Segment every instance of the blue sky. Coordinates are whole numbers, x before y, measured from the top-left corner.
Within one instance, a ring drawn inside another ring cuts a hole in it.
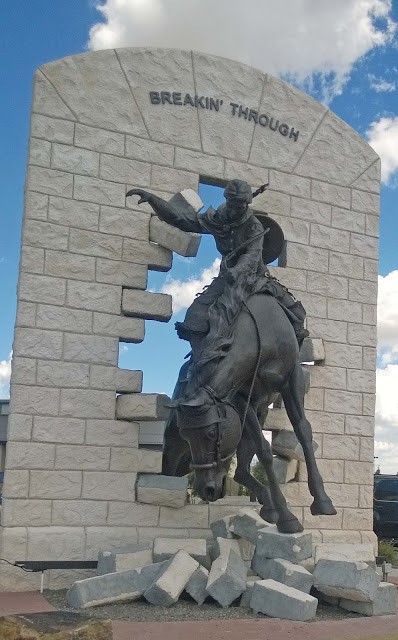
[[[96,3],[89,0],[34,0],[14,0],[1,7],[2,38],[0,42],[2,99],[0,103],[1,148],[0,243],[0,396],[7,393],[8,360],[12,345],[24,180],[28,135],[32,80],[35,68],[43,63],[92,48],[152,45],[193,48],[237,59],[289,80],[318,99],[325,100],[333,111],[374,144],[384,163],[384,182],[382,192],[380,250],[380,287],[383,295],[379,315],[379,335],[381,351],[378,378],[378,427],[376,438],[383,470],[398,470],[398,404],[396,391],[398,376],[398,237],[397,213],[398,188],[398,44],[396,26],[398,22],[398,0],[323,0],[318,2],[289,0],[248,0],[247,11],[241,12],[241,4],[220,0],[105,0]],[[177,339],[172,324],[148,323],[145,343],[121,349],[120,366],[145,369],[145,390],[171,391],[178,367],[190,345]],[[205,238],[196,259],[175,258],[171,274],[151,274],[150,287],[159,290],[170,278],[185,283],[193,279],[204,285],[202,272],[213,264],[217,256],[212,239]],[[204,189],[201,194],[205,201],[217,205],[221,194]],[[182,309],[173,320],[184,316]],[[211,6],[212,22],[207,19]]]

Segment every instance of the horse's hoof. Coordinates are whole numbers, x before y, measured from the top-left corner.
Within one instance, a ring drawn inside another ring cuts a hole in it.
[[[273,524],[277,523],[279,517],[278,512],[274,509],[267,508],[263,506],[260,510],[260,517],[265,521],[269,523]]]
[[[336,515],[337,512],[330,498],[325,499],[320,501],[314,500],[310,508],[311,514],[314,515]]]
[[[278,520],[277,524],[277,528],[280,533],[292,534],[295,533],[300,533],[304,531],[303,527],[299,520],[294,516],[290,518],[285,520]]]

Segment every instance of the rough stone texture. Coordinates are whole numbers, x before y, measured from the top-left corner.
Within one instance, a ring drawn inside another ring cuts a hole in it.
[[[168,249],[174,251],[180,255],[187,257],[196,256],[199,246],[201,238],[199,234],[188,233],[180,230],[162,221],[155,216],[152,216],[150,224],[150,241],[155,242]]]
[[[120,548],[109,551],[101,551],[98,556],[97,575],[101,575],[109,573],[115,573],[144,567],[153,563],[153,556],[151,547],[148,545],[133,545],[129,547]]]
[[[147,504],[153,504],[178,508],[184,506],[187,499],[188,477],[171,477],[162,475],[142,474],[138,478],[136,490],[137,501]]]
[[[146,291],[148,269],[170,270],[173,250],[193,254],[192,242],[180,231],[167,236],[159,220],[151,217],[150,207],[125,196],[127,189],[143,185],[177,206],[184,198],[196,212],[203,206],[196,192],[200,175],[217,184],[236,177],[246,179],[255,188],[268,181],[272,187],[255,199],[255,210],[275,216],[287,237],[286,266],[271,271],[304,302],[311,339],[304,342],[300,358],[304,362],[315,362],[306,407],[319,447],[316,454],[331,495],[341,503],[337,517],[310,517],[305,469],[299,468],[300,483],[290,482],[284,488],[299,517],[320,536],[352,535],[354,541],[372,542],[372,446],[374,423],[375,320],[380,164],[373,151],[358,135],[323,106],[282,81],[232,61],[187,51],[140,48],[91,52],[43,65],[35,76],[19,283],[9,426],[9,442],[45,445],[51,454],[40,461],[33,448],[11,447],[10,461],[31,460],[33,470],[5,468],[5,496],[10,500],[30,500],[32,509],[26,511],[26,528],[46,506],[35,503],[54,500],[51,525],[41,526],[44,541],[60,526],[86,527],[90,554],[100,539],[127,541],[155,538],[157,525],[168,535],[209,536],[208,522],[235,513],[243,503],[221,502],[211,506],[189,505],[181,512],[164,506],[165,489],[139,487],[143,498],[160,504],[134,504],[135,472],[160,470],[160,453],[138,450],[138,420],[156,424],[160,435],[167,415],[160,397],[140,394],[141,375],[117,369],[118,341],[135,343],[144,340],[144,318],[169,319],[171,312],[170,298]],[[267,429],[293,430],[282,407],[268,412]],[[175,104],[154,104],[148,92],[175,86]],[[13,588],[36,585],[31,575],[16,576],[3,568]],[[23,511],[10,501],[4,512],[23,526]],[[203,91],[202,103],[179,105],[187,93],[199,99]],[[118,400],[118,417],[115,421],[115,391],[129,394]],[[62,466],[63,453],[66,469],[37,468],[37,464]],[[223,104],[206,104],[205,96],[223,99]],[[184,490],[175,504],[185,504]]]
[[[172,559],[167,562],[166,566],[159,576],[155,579],[153,583],[143,594],[146,600],[151,603],[158,606],[169,606],[177,601],[179,597],[194,573],[199,568],[199,563],[188,555],[185,551],[178,551]]]
[[[279,559],[270,559],[263,563],[259,572],[262,578],[267,579],[271,579],[299,590],[305,593],[309,593],[313,583],[313,575],[303,567],[286,560],[277,558]]]
[[[385,583],[381,583],[378,588],[372,602],[362,602],[354,601],[343,598],[340,599],[339,606],[348,611],[352,611],[367,616],[371,616],[394,615],[397,611],[397,603],[396,586],[393,584]]]
[[[376,571],[363,562],[321,559],[316,564],[313,575],[315,587],[324,594],[330,596],[343,598],[360,602],[372,602],[376,594],[380,582],[380,578]]]
[[[291,460],[278,456],[274,456],[273,463],[273,469],[276,477],[279,484],[286,484],[291,481],[294,480],[297,474],[298,466],[297,460]]]
[[[186,540],[175,538],[155,538],[153,549],[154,562],[158,562],[166,560],[175,555],[179,551],[183,551],[188,554],[198,562],[202,563],[206,560],[207,552],[206,540],[204,539],[191,538]]]
[[[31,613],[26,613],[18,615],[7,616],[0,618],[0,633],[2,638],[9,640],[16,638],[30,638],[30,640],[38,640],[41,638],[57,638],[60,640],[75,640],[93,638],[96,640],[112,640],[113,634],[111,620],[91,620],[87,617],[80,614],[69,612],[53,611],[55,612]]]
[[[278,618],[305,621],[309,620],[315,617],[318,600],[312,596],[289,586],[284,585],[271,579],[255,581],[250,602],[250,607],[257,613],[262,613],[268,616]]]
[[[365,563],[375,570],[376,564],[373,546],[370,544],[340,544],[336,542],[332,543],[324,543],[316,545],[315,550],[315,564],[321,560],[339,560],[351,562],[361,562]]]
[[[223,537],[223,538],[232,539],[234,534],[230,531],[232,516],[227,516],[211,523],[210,528],[212,532],[214,538]]]
[[[262,578],[258,576],[248,576],[246,582],[246,588],[241,597],[240,606],[246,608],[250,608],[250,603],[253,591],[254,584]]]
[[[126,602],[138,599],[149,587],[159,574],[165,568],[167,563],[156,563],[149,566],[117,573],[110,573],[75,582],[67,594],[67,599],[70,606],[74,608],[88,608],[114,602]]]
[[[207,591],[220,605],[224,607],[228,606],[243,593],[246,587],[247,569],[242,559],[235,552],[230,550],[223,553],[213,562],[209,575],[207,586]]]
[[[255,509],[248,507],[240,508],[236,515],[231,517],[230,522],[230,528],[233,534],[247,540],[256,546],[257,543],[259,532],[267,526],[267,524]]]
[[[272,441],[273,454],[277,454],[290,460],[305,461],[303,450],[296,436],[293,432],[281,430],[275,436]],[[314,451],[318,450],[318,444],[314,441],[313,443]]]
[[[293,534],[287,534],[279,533],[275,525],[271,525],[258,532],[256,551],[253,557],[252,568],[261,575],[256,566],[260,566],[267,558],[280,558],[297,563],[312,556],[312,537],[311,533],[305,532]]]
[[[206,589],[209,575],[209,571],[203,566],[199,566],[192,575],[185,587],[185,591],[197,602],[199,606],[203,604],[208,595]]]

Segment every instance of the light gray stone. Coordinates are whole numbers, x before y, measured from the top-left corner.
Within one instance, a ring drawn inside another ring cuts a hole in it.
[[[79,200],[87,201],[100,204],[121,207],[125,207],[125,186],[116,182],[108,181],[94,177],[75,175],[74,178],[73,195],[74,199]],[[52,189],[49,194],[57,195]],[[64,192],[60,195],[66,195]]]
[[[24,219],[30,218],[38,220],[47,220],[48,204],[49,196],[39,193],[32,191],[25,191],[24,214]]]
[[[81,280],[93,281],[95,278],[95,258],[93,257],[79,255],[66,252],[47,250],[46,255],[45,273],[49,275]]]
[[[152,189],[174,193],[184,189],[198,190],[199,177],[198,174],[192,173],[191,172],[153,165],[152,168],[151,185]]]
[[[75,117],[71,111],[59,95],[40,69],[38,69],[35,74],[34,79],[34,92],[33,97],[32,110],[42,114],[46,114],[60,118],[73,121]]]
[[[63,361],[39,360],[37,366],[37,383],[40,385],[60,387],[88,387],[89,381],[89,364],[61,362]]]
[[[17,413],[35,415],[57,416],[59,407],[60,395],[60,390],[52,388],[29,385],[12,384],[10,404],[10,414]]]
[[[169,250],[159,246],[157,244],[125,238],[123,242],[123,252],[122,256],[123,260],[139,264],[144,264],[150,269],[158,271],[168,271],[171,267],[173,254]]]
[[[75,130],[75,135],[74,142],[77,147],[82,147],[87,149],[91,149],[95,151],[119,155],[124,155],[124,135],[113,131],[108,131],[102,128],[98,128],[76,123]]]
[[[109,512],[107,518],[107,524],[114,526],[128,526],[132,527],[139,526],[138,533],[142,532],[143,528],[154,527],[158,526],[160,506],[152,505],[147,505],[136,503],[130,509],[126,509],[125,503],[121,502],[113,502],[109,504]],[[145,539],[144,542],[149,543],[149,539]]]
[[[79,389],[61,389],[60,416],[83,418],[97,418],[110,419],[114,417],[115,409],[115,392],[103,390],[103,391]]]
[[[135,211],[113,207],[101,206],[101,210],[99,222],[99,229],[101,233],[118,235],[144,241],[148,240],[149,227],[150,219],[150,215],[140,210]]]
[[[108,447],[81,445],[59,444],[56,449],[55,465],[54,469],[77,470],[105,470],[109,469],[110,451]]]
[[[240,557],[242,557],[241,551],[238,539],[229,539],[221,537],[217,537],[210,549],[210,559],[213,561],[221,555],[233,551]]]
[[[151,163],[156,162],[156,164],[173,167],[174,151],[173,146],[156,142],[142,138],[135,137],[128,135],[126,137],[126,156],[138,160]],[[123,155],[122,151],[119,155]]]
[[[302,447],[299,442],[296,435],[292,432],[284,430],[280,430],[274,437],[272,441],[272,447],[274,454],[277,454],[290,460],[296,460],[304,462],[305,459]],[[315,452],[318,448],[317,443],[313,440],[313,446]]]
[[[195,538],[204,537],[202,538],[209,537],[210,533],[209,531],[205,537],[204,532],[208,529],[209,512],[209,508],[207,504],[188,504],[184,506],[183,520],[184,518],[184,526],[192,529],[196,529],[196,533],[192,534]],[[167,527],[180,526],[181,522],[181,515],[173,507],[161,506],[160,511],[160,517],[159,524],[163,527]],[[161,473],[161,468],[162,456],[160,451],[155,452],[151,451],[152,457],[156,452],[158,463],[157,472]],[[139,451],[144,451],[146,450],[140,447]],[[149,469],[141,469],[148,472],[149,472]]]
[[[241,597],[240,603],[240,607],[250,608],[250,602],[253,591],[254,584],[262,578],[258,576],[248,576],[246,582],[246,589],[243,593]]]
[[[102,575],[75,582],[67,594],[67,599],[70,606],[76,609],[93,607],[116,602],[126,602],[135,600],[141,597],[144,592],[164,569],[166,563],[153,564],[148,566],[116,573],[109,573]]]
[[[110,469],[117,471],[127,471],[153,473],[161,473],[162,467],[162,451],[141,448],[112,447],[111,452],[111,456]]]
[[[82,202],[66,198],[62,198],[54,196],[50,196],[48,212],[48,217],[49,221],[61,225],[68,226],[95,231],[98,230],[99,210],[99,205],[88,202]]]
[[[379,585],[380,579],[376,571],[363,562],[325,559],[320,559],[316,564],[313,575],[315,588],[328,596],[338,597],[363,602],[372,602],[376,594]]]
[[[96,265],[96,280],[100,282],[125,286],[128,287],[133,287],[137,289],[145,289],[147,285],[147,268],[145,265],[141,265],[119,260],[110,260],[99,258],[97,258]]]
[[[119,344],[116,338],[100,336],[66,333],[64,340],[64,356],[65,360],[70,361],[92,363],[117,365]]]
[[[298,469],[298,464],[297,460],[293,459],[289,459],[282,457],[278,456],[274,456],[273,461],[273,469],[276,477],[279,484],[286,484],[291,481],[296,477]]]
[[[300,351],[300,362],[319,362],[325,360],[325,348],[322,339],[318,338],[318,339],[305,338],[301,346]]]
[[[185,587],[185,591],[196,601],[199,606],[203,604],[208,595],[206,589],[209,575],[209,571],[203,566],[199,566],[192,575],[189,580]]]
[[[148,187],[150,183],[151,173],[151,166],[147,163],[145,163],[134,160],[106,154],[101,154],[100,171],[100,177],[106,180],[121,182],[125,184],[144,187]]]
[[[79,471],[30,471],[30,492],[29,494],[31,498],[58,499],[77,499],[81,497],[82,481],[82,473]]]
[[[58,142],[70,144],[73,144],[74,128],[74,122],[39,114],[32,114],[31,121],[31,135],[54,142]]]
[[[352,611],[367,616],[371,616],[394,615],[397,611],[397,605],[396,586],[393,584],[385,583],[381,583],[378,588],[372,602],[363,602],[353,601],[343,598],[340,599],[339,604],[340,607],[348,611]]]
[[[60,443],[80,444],[84,443],[85,424],[84,420],[73,418],[68,418],[35,416],[33,422],[32,441],[38,441]]]
[[[77,147],[54,143],[52,146],[51,167],[56,169],[60,169],[66,171],[82,175],[98,177],[99,165],[99,154],[93,151],[82,149]]]
[[[107,505],[106,501],[100,500],[96,501],[92,500],[84,500],[80,499],[74,500],[53,500],[51,522],[53,526],[97,526],[107,524]]]
[[[112,419],[114,420],[87,420],[86,435],[86,440],[87,444],[93,444],[126,447],[138,447],[138,442],[139,424],[137,423]]]
[[[68,331],[72,326],[75,333],[91,333],[92,313],[88,311],[50,305],[38,304],[36,323],[38,328],[63,331]]]
[[[206,539],[192,538],[187,539],[175,538],[163,538],[159,537],[154,539],[153,553],[154,561],[158,562],[166,560],[170,558],[180,551],[184,551],[201,564],[206,561],[207,553]]]
[[[59,94],[76,115],[79,122],[107,129],[131,133],[147,137],[147,132],[137,105],[132,97],[131,92],[114,50],[104,50],[92,55],[88,54],[68,57],[45,65],[41,68],[46,76],[56,88]],[[113,97],[114,107],[111,114],[109,107],[109,96]]]
[[[168,405],[170,401],[167,395],[159,394],[125,394],[117,397],[116,402],[116,415],[118,419],[127,420],[154,420],[165,419],[168,417],[169,409]]]
[[[328,251],[322,248],[307,246],[293,242],[289,242],[287,246],[287,266],[302,269],[309,269],[321,273],[327,273],[328,269]]]
[[[250,507],[244,507],[238,510],[237,514],[230,518],[230,529],[233,534],[247,540],[253,544],[257,544],[257,540],[259,531],[266,527],[267,523],[264,521],[256,510]]]
[[[7,445],[7,451],[6,466],[10,469],[50,469],[54,468],[55,444],[24,442],[9,442]]]
[[[90,368],[90,386],[94,388],[103,389],[110,389],[115,390],[116,393],[130,393],[135,392],[140,393],[142,389],[142,371],[134,371],[126,369],[121,369],[117,367],[96,365],[92,365]]]
[[[228,606],[244,592],[246,587],[247,568],[241,557],[237,555],[234,551],[230,550],[223,553],[213,562],[209,575],[207,585],[207,591],[220,605],[224,607]]]
[[[69,250],[74,253],[116,260],[121,259],[122,249],[122,238],[114,235],[72,228],[70,231],[69,246]]]
[[[320,560],[340,560],[350,562],[363,562],[367,564],[375,570],[376,566],[374,551],[372,544],[340,544],[333,542],[335,543],[324,543],[316,545],[315,550],[315,564]]]
[[[144,337],[144,319],[127,317],[123,316],[99,313],[94,313],[94,322],[93,331],[95,334],[112,336],[120,339],[120,341],[128,343],[138,343],[143,341]]]
[[[150,545],[140,544],[142,545],[134,545],[113,549],[109,551],[100,551],[98,558],[97,575],[103,575],[109,573],[117,573],[140,568],[149,565],[153,563],[153,555]]]
[[[295,197],[291,197],[291,203],[290,214],[294,217],[312,222],[318,223],[329,226],[331,221],[331,206],[327,204]]]
[[[121,294],[121,287],[114,285],[77,281],[68,281],[67,295],[66,299],[69,306],[95,311],[109,313],[118,313],[120,308]]]
[[[4,498],[2,504],[1,518],[3,527],[36,526],[46,526],[51,524],[51,500],[14,499]]]
[[[184,551],[178,551],[174,557],[168,562],[166,567],[156,579],[153,583],[143,594],[145,599],[152,604],[159,606],[169,606],[177,601],[193,574],[200,565]]]
[[[313,583],[313,575],[303,567],[298,564],[295,564],[287,560],[276,558],[267,560],[261,567],[261,577],[265,579],[271,579],[290,587],[297,589],[305,593],[309,594]]]
[[[43,275],[30,274],[21,272],[19,282],[19,294],[20,300],[43,303],[53,305],[62,305],[65,303],[66,289],[66,281],[60,278],[55,278]]]
[[[257,581],[254,585],[250,603],[250,607],[257,613],[262,613],[268,616],[277,618],[304,621],[314,618],[317,610],[318,600],[310,595],[291,587],[282,584],[272,579]]]
[[[51,143],[45,140],[31,137],[29,145],[29,164],[45,167],[50,167],[51,155]]]
[[[137,496],[137,501],[146,504],[154,504],[164,506],[177,507],[175,508],[183,507],[187,499],[187,495],[188,481],[187,477],[177,477],[149,474],[141,474],[138,478],[136,490]]]
[[[312,185],[311,194],[313,199],[333,205],[343,208],[349,209],[350,207],[351,198],[350,189],[342,186],[314,180],[312,180]]]
[[[83,485],[81,497],[86,499],[118,501],[123,502],[135,502],[135,491],[136,473],[122,473],[110,471],[83,471]]]
[[[35,190],[45,194],[62,196],[71,198],[73,191],[73,174],[48,168],[30,165],[28,169],[26,186],[30,190]]]
[[[167,322],[170,318],[172,314],[172,299],[170,295],[130,289],[124,289],[122,297],[122,310],[123,314],[142,318]]]
[[[163,247],[177,253],[182,256],[189,257],[196,256],[199,246],[201,238],[200,234],[187,233],[170,225],[165,222],[162,222],[157,216],[152,216],[150,224],[150,233],[149,237],[150,241],[157,243]]]
[[[269,174],[270,178],[270,187],[275,190],[282,191],[291,195],[310,198],[310,180],[293,174],[285,173],[272,169]]]
[[[269,525],[267,528],[261,529],[258,533],[256,550],[253,559],[252,567],[258,574],[257,565],[260,566],[263,561],[268,558],[282,558],[296,563],[312,556],[312,535],[308,532],[289,534],[280,533],[277,529],[276,525]]]
[[[36,384],[36,360],[32,358],[27,358],[23,357],[13,356],[12,361],[12,383],[29,384]]]
[[[29,493],[29,470],[11,470],[7,469],[5,473],[2,492],[4,498],[27,498]]]
[[[227,516],[211,523],[210,527],[214,538],[223,537],[221,538],[233,539],[233,534],[230,530],[232,516]]]
[[[251,185],[256,188],[260,185],[269,182],[269,171],[266,169],[260,166],[251,165],[243,162],[238,162],[226,159],[225,161],[224,178],[228,180],[236,179],[236,176],[240,176],[240,179],[247,181]],[[213,176],[218,174],[212,173]]]

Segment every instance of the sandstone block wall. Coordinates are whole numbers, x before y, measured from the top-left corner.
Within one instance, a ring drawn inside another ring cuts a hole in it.
[[[284,486],[287,497],[294,510],[319,540],[373,541],[372,508],[379,188],[380,165],[377,155],[359,135],[321,104],[283,82],[234,61],[179,50],[123,49],[87,53],[43,65],[36,73],[34,83],[13,360],[8,442],[1,522],[1,556],[10,560],[95,558],[100,548],[151,539],[157,535],[197,536],[208,530],[209,520],[231,512],[231,505],[190,505],[181,510],[136,503],[135,486],[137,472],[159,473],[161,464],[159,453],[138,448],[139,420],[163,420],[161,397],[141,395],[142,373],[118,368],[118,341],[142,342],[146,318],[167,321],[172,313],[170,297],[146,291],[148,269],[169,270],[173,252],[158,243],[163,233],[151,219],[150,209],[124,197],[128,188],[143,186],[167,198],[184,188],[197,189],[201,177],[220,184],[231,178],[243,178],[255,187],[269,180],[270,188],[255,200],[255,209],[269,214],[282,225],[287,241],[286,268],[276,268],[278,276],[305,304],[311,337],[323,339],[325,359],[311,369],[311,387],[305,401],[318,445],[318,462],[338,512],[334,517],[311,517],[305,471],[300,464],[298,480]],[[37,584],[37,578],[1,564],[0,584],[3,589],[24,589]],[[270,413],[268,429],[288,428],[283,408]],[[70,582],[70,576],[54,571],[50,584],[54,589]],[[181,254],[189,250],[190,243],[181,236]],[[159,104],[161,91],[169,93]]]

